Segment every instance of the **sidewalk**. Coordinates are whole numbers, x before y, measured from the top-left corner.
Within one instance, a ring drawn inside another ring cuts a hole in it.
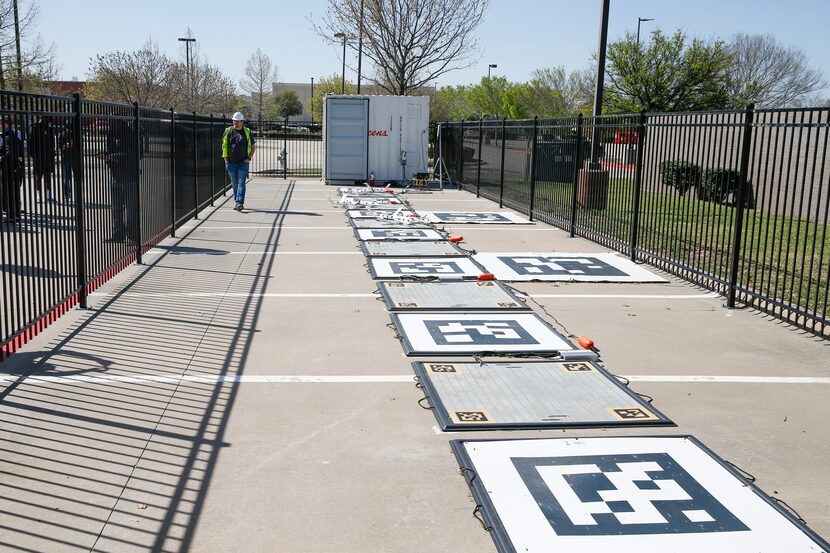
[[[447,443],[460,435],[440,433],[432,413],[419,407],[410,362],[387,324],[389,320],[333,188],[314,180],[253,179],[242,215],[232,210],[230,201],[209,210],[145,256],[145,266],[132,266],[90,296],[90,310],[71,312],[0,366],[0,551],[215,552],[495,552],[492,540],[472,514],[474,504]],[[677,423],[678,428],[464,433],[463,437],[560,437],[564,435],[695,435],[721,456],[757,477],[760,488],[794,507],[817,533],[830,537],[830,431],[825,423],[830,371],[828,344],[750,311],[723,309],[723,299],[672,278],[670,284],[525,284],[518,289],[557,297],[537,298],[571,333],[593,337],[609,370],[631,378],[633,390],[654,397],[654,405]],[[480,251],[606,251],[601,247],[538,222],[532,226],[458,225],[452,234],[464,234],[466,247]],[[406,196],[416,209],[495,210],[495,204],[458,190]],[[817,383],[789,383],[776,377],[815,377]]]

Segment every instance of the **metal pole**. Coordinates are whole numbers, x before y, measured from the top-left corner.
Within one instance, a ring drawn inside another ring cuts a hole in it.
[[[577,213],[577,199],[579,179],[580,168],[582,164],[582,127],[583,116],[580,112],[577,117],[576,139],[575,148],[576,148],[574,170],[572,197],[570,229],[570,237],[574,238]]]
[[[504,176],[505,148],[505,138],[506,118],[502,118],[501,135],[501,140],[502,144],[501,155],[500,186],[499,197],[499,208],[503,207],[504,180]]]
[[[209,159],[211,171],[211,187],[210,206],[213,207],[214,206],[215,190],[215,174],[216,162],[213,153],[214,127],[214,119],[212,113],[210,115],[210,129],[209,138],[210,150]]]
[[[140,160],[141,156],[140,121],[140,114],[138,102],[133,102],[133,117],[134,127],[133,131],[135,172],[134,176],[135,182],[133,189],[134,199],[134,217],[135,225],[133,229],[135,233],[136,243],[135,247],[136,263],[142,265],[142,248],[143,242],[142,237],[141,214],[140,191],[140,179],[141,175]]]
[[[479,127],[478,129],[479,133],[478,156],[477,170],[476,191],[476,196],[480,198],[480,188],[481,166],[482,140],[483,120],[481,117],[479,120]]]
[[[346,44],[346,37],[344,34],[343,41],[343,50],[342,67],[341,90],[341,95],[345,93],[345,66]]]
[[[223,173],[223,179],[222,192],[223,198],[225,197],[228,187],[229,189],[227,173],[226,169]],[[222,113],[222,120],[223,124],[227,124],[227,119],[226,114]],[[224,130],[223,132],[223,138],[224,136]],[[224,169],[224,163],[223,166]]]
[[[197,128],[196,113],[194,110],[193,115],[193,131],[192,135],[193,143],[192,147],[193,147],[194,195],[194,219],[198,219],[199,202],[198,185],[198,162],[197,139]]]
[[[744,206],[748,181],[748,175],[754,116],[754,104],[749,104],[746,109],[741,154],[741,161],[739,183],[733,239],[727,307],[733,309],[735,305],[738,274],[738,266],[740,259],[740,244],[743,231],[743,224]]]
[[[315,78],[311,77],[311,94],[310,107],[313,107],[314,103],[313,99],[314,97],[314,79]],[[309,109],[309,111],[311,118],[311,122],[313,125],[314,120],[313,119],[313,109]]]
[[[171,124],[170,135],[170,168],[171,208],[170,214],[171,220],[171,231],[170,236],[175,238],[176,224],[176,161],[175,138],[175,113],[172,107],[170,109],[170,120]]]
[[[635,184],[630,245],[630,258],[632,262],[636,262],[636,248],[638,240],[639,222],[642,182],[642,169],[644,154],[644,145],[646,129],[646,115],[644,110],[639,114],[639,121],[637,135],[637,151],[635,175]]]
[[[359,34],[358,62],[357,79],[357,94],[359,95],[361,92],[361,70],[362,54],[363,36],[364,8],[364,0],[361,0],[360,9]]]
[[[534,221],[534,207],[536,176],[537,139],[538,121],[538,116],[534,116],[533,135],[532,141],[531,160],[530,190],[529,213],[529,220]]]
[[[599,38],[597,68],[593,114],[595,118],[601,116],[604,91],[604,80],[609,12],[609,4],[610,0],[601,0],[601,25]],[[600,134],[595,127],[592,137],[591,161],[595,163],[599,162]]]
[[[75,224],[77,285],[79,290],[79,304],[81,308],[87,308],[87,287],[85,221],[84,212],[84,176],[83,161],[82,106],[80,94],[76,92],[73,96],[74,123],[73,130],[73,152],[74,172]]]
[[[459,168],[459,175],[458,182],[459,180],[459,185],[463,185],[463,179],[464,157],[464,119],[461,120],[460,139],[460,143]]]
[[[288,118],[286,117],[284,122],[283,133],[283,150],[284,154],[283,165],[283,179],[286,180],[287,178],[287,128]]]
[[[18,91],[23,91],[22,68],[20,34],[19,21],[18,4],[18,0],[13,1],[15,36],[16,51]]]

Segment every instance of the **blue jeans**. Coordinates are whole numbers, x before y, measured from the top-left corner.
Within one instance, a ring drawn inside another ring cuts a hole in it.
[[[226,163],[226,169],[230,178],[233,189],[235,202],[238,204],[244,204],[246,189],[246,182],[249,171],[250,162],[240,162],[236,163]]]

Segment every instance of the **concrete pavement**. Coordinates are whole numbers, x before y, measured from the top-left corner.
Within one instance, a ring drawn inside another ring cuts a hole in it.
[[[439,433],[432,413],[419,407],[410,365],[393,333],[385,306],[371,294],[375,289],[335,191],[316,180],[260,179],[250,182],[246,213],[231,211],[229,202],[208,211],[146,257],[147,266],[132,266],[92,295],[90,310],[71,312],[0,367],[0,551],[387,552],[495,552],[491,539],[472,515],[474,504],[447,443],[461,435]],[[694,434],[721,456],[756,476],[761,489],[790,503],[820,535],[830,536],[830,432],[825,421],[830,378],[827,343],[749,311],[723,309],[723,299],[672,278],[669,284],[523,284],[516,287],[532,294],[571,333],[593,337],[610,372],[636,377],[631,388],[654,398],[654,405],[678,423],[678,428],[464,433],[463,438],[598,435]],[[606,251],[601,247],[540,223],[531,226],[459,225],[451,230],[465,237],[465,247],[483,251]],[[416,209],[495,210],[495,204],[458,190],[406,196]],[[768,377],[818,377],[817,383],[781,383]]]

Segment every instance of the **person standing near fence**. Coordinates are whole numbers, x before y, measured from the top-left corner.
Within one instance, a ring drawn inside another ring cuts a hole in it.
[[[54,201],[52,193],[52,177],[55,169],[56,151],[56,138],[54,130],[48,118],[42,117],[30,128],[28,143],[28,153],[32,160],[37,202],[46,201],[50,202]]]
[[[111,196],[112,236],[104,241],[111,242],[121,242],[126,238],[129,243],[134,245],[139,242],[137,219],[137,206],[136,197],[139,171],[138,158],[136,150],[140,145],[136,143],[134,128],[123,120],[108,121],[109,126],[107,131],[104,157],[112,175],[110,183]],[[126,212],[126,227],[125,224],[125,210]]]
[[[73,185],[73,173],[77,171],[74,149],[74,127],[71,121],[67,121],[58,134],[57,139],[57,143],[60,156],[61,179],[62,185],[63,199],[65,203],[71,203],[72,199]]]
[[[234,209],[241,212],[244,208],[244,204],[246,189],[246,181],[249,173],[250,163],[255,151],[255,141],[249,128],[244,125],[245,121],[244,115],[240,112],[235,112],[232,117],[232,126],[225,129],[222,141],[222,154],[233,188],[235,204]]]
[[[3,131],[0,135],[0,182],[2,189],[0,196],[0,205],[6,214],[7,223],[16,223],[20,221],[22,211],[21,204],[21,187],[24,177],[24,146],[19,132],[13,128],[10,116],[6,115],[2,118]]]

